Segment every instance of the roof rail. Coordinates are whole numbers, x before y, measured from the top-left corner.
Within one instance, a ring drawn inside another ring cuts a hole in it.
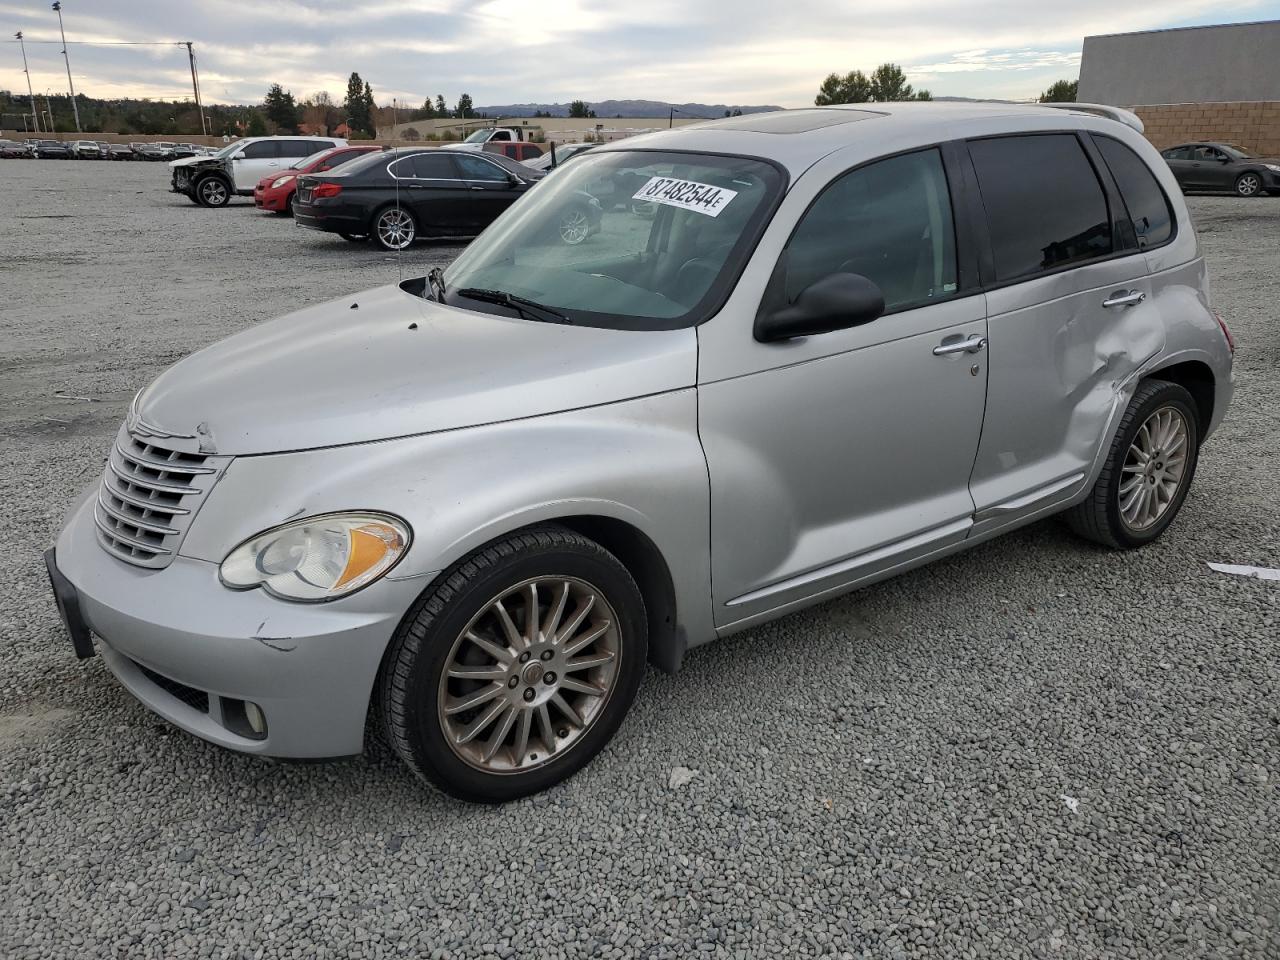
[[[1078,111],[1092,114],[1116,121],[1131,127],[1139,133],[1143,133],[1145,128],[1142,120],[1134,112],[1113,106],[1091,103],[1057,102],[1042,102],[1040,106]]]

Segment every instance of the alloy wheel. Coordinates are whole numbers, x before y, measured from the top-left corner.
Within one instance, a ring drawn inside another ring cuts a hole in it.
[[[200,187],[201,196],[205,203],[211,206],[218,206],[224,204],[228,198],[227,191],[224,185],[218,180],[206,180]]]
[[[1242,175],[1237,179],[1236,186],[1236,190],[1239,195],[1248,197],[1257,194],[1260,190],[1261,186],[1261,182],[1257,174],[1247,173]]]
[[[379,240],[386,248],[398,250],[408,247],[413,241],[415,230],[413,219],[407,212],[399,208],[390,208],[379,216],[376,227],[376,232]]]
[[[564,214],[560,220],[559,231],[562,241],[568,245],[576,245],[582,243],[587,237],[589,233],[589,221],[585,212],[580,209],[574,208]]]
[[[1160,520],[1176,497],[1186,473],[1189,431],[1184,414],[1174,406],[1164,406],[1153,412],[1139,429],[1127,451],[1118,492],[1120,515],[1126,526],[1135,531],[1146,530]]]
[[[577,743],[603,712],[617,680],[623,641],[618,618],[601,591],[583,580],[566,577],[538,577],[513,585],[488,602],[454,641],[439,683],[438,720],[450,749],[468,765],[490,774],[523,773],[562,756]]]

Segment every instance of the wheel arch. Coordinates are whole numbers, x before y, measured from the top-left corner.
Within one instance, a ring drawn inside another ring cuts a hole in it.
[[[1217,384],[1212,369],[1205,362],[1197,360],[1187,360],[1151,371],[1144,379],[1156,379],[1174,383],[1180,385],[1190,393],[1196,405],[1198,439],[1202,444],[1212,422],[1215,410]]]

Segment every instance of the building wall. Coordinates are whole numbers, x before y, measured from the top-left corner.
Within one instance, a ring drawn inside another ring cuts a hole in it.
[[[1262,102],[1227,102],[1164,104],[1147,106],[1137,106],[1133,109],[1143,121],[1147,138],[1159,149],[1190,141],[1221,141],[1239,144],[1262,156],[1280,156],[1280,100]]]
[[[1243,102],[1276,100],[1280,95],[1280,20],[1088,37],[1084,38],[1078,95],[1080,101],[1115,105]]]

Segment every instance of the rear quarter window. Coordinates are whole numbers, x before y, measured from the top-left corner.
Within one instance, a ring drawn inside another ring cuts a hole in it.
[[[1073,133],[1010,136],[971,141],[968,145],[986,212],[997,282],[1011,282],[1109,255],[1113,249],[1109,212],[1103,188],[1084,149]]]
[[[1167,196],[1146,163],[1132,150],[1122,143],[1109,137],[1095,135],[1094,140],[1118,187],[1128,211],[1141,249],[1157,246],[1169,241],[1173,235],[1173,211]]]

